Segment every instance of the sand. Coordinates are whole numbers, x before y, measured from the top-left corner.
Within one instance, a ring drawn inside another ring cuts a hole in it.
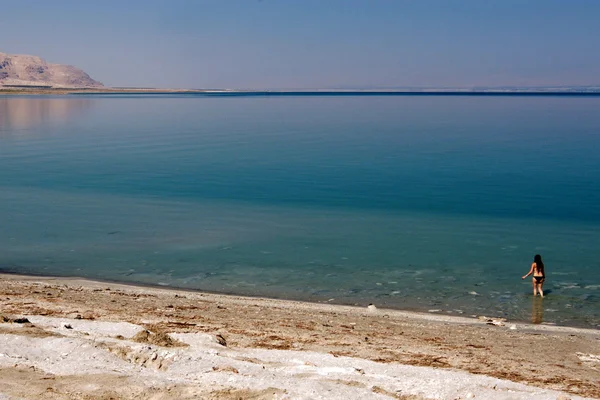
[[[600,398],[600,331],[545,325],[522,324],[483,316],[479,318],[454,317],[371,308],[363,308],[222,295],[106,283],[77,279],[0,275],[0,399],[183,399],[190,398],[223,399],[464,399],[567,399]]]

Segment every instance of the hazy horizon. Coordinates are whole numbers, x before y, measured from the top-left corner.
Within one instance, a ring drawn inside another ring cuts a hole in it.
[[[0,48],[3,53],[39,55],[48,62],[73,65],[86,71],[92,78],[112,87],[251,89],[341,89],[551,87],[600,86],[600,25],[595,22],[600,12],[600,2],[591,0],[499,1],[466,0],[450,2],[438,0],[418,1],[366,1],[346,0],[289,2],[283,1],[200,1],[182,0],[170,2],[159,0],[120,2],[113,0],[96,3],[62,0],[51,2],[26,0],[2,4],[0,27],[5,33]]]

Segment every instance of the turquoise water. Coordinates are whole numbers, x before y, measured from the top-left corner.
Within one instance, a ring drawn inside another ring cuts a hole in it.
[[[59,97],[0,97],[0,270],[11,272],[76,276],[282,298],[422,310],[448,314],[505,316],[514,319],[600,328],[600,134],[600,97],[554,96],[309,96],[84,95]],[[546,299],[532,302],[530,280],[522,281],[536,252],[542,254],[547,265]]]

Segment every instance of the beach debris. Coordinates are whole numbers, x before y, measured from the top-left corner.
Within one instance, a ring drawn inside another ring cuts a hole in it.
[[[479,296],[480,294],[475,291],[469,291],[468,294],[475,296]]]
[[[98,343],[98,347],[105,349],[121,358],[122,359],[132,364],[147,368],[153,368],[157,370],[165,370],[174,358],[171,353],[162,351],[158,352],[149,346],[144,346],[141,348],[132,348],[128,346],[113,345],[108,343]]]
[[[375,305],[371,303],[367,306],[368,311],[373,312],[377,311],[377,309]]]
[[[239,371],[235,368],[232,366],[213,366],[212,369],[213,371],[218,372],[231,372],[237,374],[239,374]]]
[[[600,355],[588,354],[577,352],[576,354],[579,359],[587,366],[593,369],[597,369],[600,368]]]
[[[466,399],[470,399],[475,398],[475,394],[471,392],[467,393],[465,397]]]
[[[167,333],[163,332],[158,332],[154,333],[147,330],[142,330],[132,337],[131,340],[138,343],[146,343],[164,347],[176,347],[185,346],[185,344],[171,338]]]
[[[73,328],[70,324],[66,324],[65,323],[64,328],[69,329],[73,329]]]
[[[506,321],[506,318],[492,318],[484,316],[478,316],[477,318],[482,321],[486,322],[486,324],[491,325],[500,326],[504,326]]]
[[[26,318],[16,318],[9,321],[10,322],[11,322],[19,324],[32,323]]]
[[[227,347],[227,343],[225,338],[220,334],[216,334],[215,337],[218,343],[223,346],[226,347]]]
[[[509,329],[514,330],[518,329],[516,328],[518,327],[514,324],[510,326]]]
[[[357,367],[354,368],[359,374],[363,375],[365,374],[364,370],[360,368],[355,368]]]
[[[387,396],[388,397],[395,399],[401,399],[405,398],[401,393],[400,391],[394,392],[385,389],[379,386],[373,386],[371,389],[372,392],[375,393]],[[413,398],[411,397],[409,396],[409,398]]]
[[[85,312],[82,314],[77,314],[74,318],[78,320],[83,320],[81,319],[90,320],[94,320],[95,318],[93,313],[88,311],[89,312]]]
[[[132,340],[139,343],[148,343],[150,340],[151,332],[147,330],[143,330],[134,335],[132,339]]]
[[[437,309],[432,309],[428,310],[428,312],[433,313],[437,312],[441,312],[443,310]]]

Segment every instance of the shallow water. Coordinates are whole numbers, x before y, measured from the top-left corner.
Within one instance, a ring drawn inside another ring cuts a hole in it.
[[[405,308],[457,314],[505,316],[512,319],[593,327],[600,327],[599,229],[600,225],[600,97],[450,97],[296,96],[288,97],[128,96],[0,97],[0,267],[5,271],[79,276],[283,298]],[[542,301],[531,299],[531,281],[521,281],[535,253],[542,253],[547,267],[546,298]]]

